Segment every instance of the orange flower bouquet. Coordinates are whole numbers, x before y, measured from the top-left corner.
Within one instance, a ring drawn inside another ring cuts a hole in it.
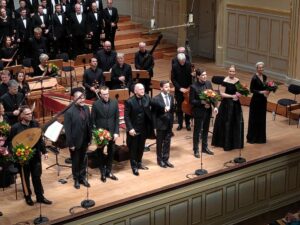
[[[93,133],[93,138],[95,142],[98,146],[99,147],[105,147],[103,146],[108,145],[109,141],[112,140],[112,137],[109,131],[108,131],[104,129],[101,128],[93,130],[92,135]]]
[[[215,104],[216,102],[221,100],[221,96],[219,95],[214,91],[210,89],[206,89],[206,90],[200,93],[199,96],[200,99],[212,104]]]
[[[9,134],[11,128],[9,124],[3,121],[1,122],[0,123],[0,136],[2,136],[7,138]]]
[[[28,146],[26,146],[23,144],[17,144],[12,150],[12,161],[18,163],[22,165],[26,164],[33,156],[35,152],[35,150]]]

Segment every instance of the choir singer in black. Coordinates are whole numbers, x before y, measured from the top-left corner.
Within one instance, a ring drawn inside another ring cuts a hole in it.
[[[101,178],[100,178],[102,182],[106,182],[106,178],[109,178],[113,180],[118,180],[116,176],[112,172],[112,163],[114,154],[115,146],[115,142],[119,135],[119,112],[118,101],[115,99],[110,99],[109,94],[109,88],[105,86],[102,86],[99,91],[100,99],[95,102],[92,107],[92,122],[93,126],[97,129],[101,128],[109,131],[112,137],[107,147],[107,155],[104,154],[104,146],[100,148],[99,146],[97,149],[98,156],[99,158],[99,162],[100,166],[99,167],[101,174]]]
[[[161,93],[156,96],[152,99],[151,108],[154,127],[156,131],[156,144],[157,162],[160,167],[165,168],[169,167],[173,168],[175,166],[169,162],[170,148],[172,133],[173,123],[174,117],[173,119],[174,109],[174,97],[170,93],[170,82],[164,80],[160,81],[160,85]]]
[[[72,173],[74,181],[74,187],[78,190],[80,187],[80,183],[87,187],[90,187],[90,185],[86,179],[86,169],[87,163],[86,152],[89,145],[91,141],[91,126],[90,112],[88,107],[84,103],[85,98],[82,92],[76,91],[74,94],[74,99],[75,103],[72,107],[66,111],[64,118],[64,126],[66,137],[66,143],[69,148],[71,154],[72,164]]]

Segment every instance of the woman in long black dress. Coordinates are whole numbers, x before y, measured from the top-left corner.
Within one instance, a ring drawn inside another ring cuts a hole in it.
[[[219,107],[219,112],[216,117],[213,133],[212,140],[212,145],[218,147],[222,147],[226,151],[234,149],[240,149],[244,147],[244,125],[242,108],[239,99],[239,94],[237,93],[236,84],[239,83],[239,79],[235,77],[236,71],[233,65],[229,67],[228,76],[224,80],[220,89],[222,99],[221,103]]]
[[[250,86],[250,90],[253,94],[250,104],[249,115],[247,142],[252,144],[255,143],[266,143],[266,118],[267,102],[267,98],[270,92],[266,90],[265,83],[267,80],[267,76],[263,74],[264,68],[264,63],[259,61],[256,65],[257,72],[255,74],[252,78]]]

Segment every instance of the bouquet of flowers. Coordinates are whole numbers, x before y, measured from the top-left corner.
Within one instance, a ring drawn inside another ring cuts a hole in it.
[[[271,81],[267,81],[264,85],[266,90],[272,92],[274,92],[275,93],[278,88],[278,82]]]
[[[26,146],[23,144],[17,144],[12,150],[12,161],[20,164],[23,165],[25,164],[33,157],[35,150],[28,146]]]
[[[102,146],[108,145],[109,141],[112,140],[112,137],[109,131],[105,130],[106,129],[98,128],[100,129],[96,129],[92,131],[93,137],[93,138],[95,142],[99,147],[104,147]]]
[[[9,124],[3,121],[1,122],[0,123],[0,136],[7,137],[8,137],[10,131],[10,127],[11,128]]]
[[[241,84],[239,81],[237,84],[236,82],[236,86],[235,84],[238,93],[242,96],[246,96],[247,97],[250,93],[250,92],[246,84]]]
[[[216,102],[221,100],[221,96],[219,95],[214,91],[210,89],[206,89],[206,90],[200,93],[199,96],[200,99],[205,101],[209,103],[214,103],[212,104],[216,103]]]
[[[57,74],[59,69],[55,64],[49,63],[49,68],[51,69],[51,73],[53,74]]]

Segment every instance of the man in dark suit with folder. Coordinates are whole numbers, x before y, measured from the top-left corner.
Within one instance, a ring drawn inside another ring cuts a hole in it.
[[[107,147],[107,155],[104,154],[104,146],[100,148],[97,148],[97,152],[99,157],[99,167],[101,174],[100,178],[102,182],[106,182],[106,178],[109,178],[113,180],[118,180],[116,176],[112,172],[112,163],[114,154],[115,146],[115,142],[119,135],[119,112],[118,101],[115,99],[109,99],[109,88],[105,86],[102,86],[99,91],[100,99],[95,102],[92,107],[92,122],[93,126],[97,129],[101,128],[109,131],[112,137],[112,139],[109,143]]]
[[[173,123],[174,117],[173,118],[174,108],[174,97],[169,94],[170,90],[170,82],[163,79],[160,83],[161,94],[160,93],[152,99],[151,108],[154,127],[156,131],[156,144],[157,162],[160,167],[165,168],[169,167],[171,168],[175,167],[169,161],[170,150],[170,146],[172,134]]]
[[[109,40],[111,43],[112,49],[115,50],[115,46],[114,42],[115,38],[115,34],[118,27],[117,24],[119,19],[118,12],[117,8],[113,7],[112,8],[113,1],[111,0],[107,0],[107,6],[103,11],[103,16],[105,23],[105,30],[104,28],[105,36],[105,40]]]

